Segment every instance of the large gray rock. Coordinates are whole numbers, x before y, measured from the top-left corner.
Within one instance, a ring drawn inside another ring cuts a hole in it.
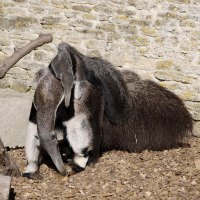
[[[0,137],[2,140],[5,146],[13,147],[13,148],[17,146],[21,147],[25,145],[26,132],[28,123],[29,116],[32,102],[32,96],[26,94],[14,92],[14,91],[6,89],[1,89],[0,92]]]

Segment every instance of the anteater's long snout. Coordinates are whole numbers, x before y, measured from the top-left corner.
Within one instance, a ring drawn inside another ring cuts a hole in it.
[[[56,137],[52,136],[51,136],[47,138],[45,138],[45,139],[41,137],[41,141],[42,145],[47,152],[51,158],[57,169],[61,175],[65,176],[66,174],[65,166],[64,165],[59,148],[59,145]]]

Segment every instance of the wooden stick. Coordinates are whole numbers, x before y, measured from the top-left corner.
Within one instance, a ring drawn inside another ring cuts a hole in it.
[[[21,175],[20,171],[18,167],[12,159],[6,150],[0,137],[0,174],[5,175],[14,176],[19,177]]]
[[[9,57],[4,60],[3,61],[1,65],[0,63],[0,79],[4,77],[9,69],[13,66],[23,57],[27,54],[31,53],[30,52],[38,47],[43,45],[43,44],[52,42],[53,38],[51,34],[40,34],[38,38],[34,40],[33,40],[29,43],[23,47],[21,48],[16,48],[14,49],[14,53]]]

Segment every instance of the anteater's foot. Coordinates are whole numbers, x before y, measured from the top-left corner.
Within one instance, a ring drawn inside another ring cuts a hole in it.
[[[42,176],[38,173],[40,172],[36,172],[32,173],[23,173],[22,176],[27,178],[36,180],[37,179],[42,179]]]

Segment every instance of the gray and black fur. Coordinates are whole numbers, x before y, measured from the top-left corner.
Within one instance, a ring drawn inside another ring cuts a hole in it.
[[[71,110],[72,105],[68,108],[65,107],[64,98],[63,100],[64,94],[63,89],[61,83],[55,77],[49,69],[39,70],[36,76],[37,87],[35,91],[33,102],[30,114],[28,127],[26,141],[25,149],[27,161],[27,166],[25,172],[23,176],[31,178],[35,178],[39,177],[39,165],[42,158],[44,154],[44,150],[49,154],[58,170],[62,176],[66,174],[64,165],[63,160],[60,153],[60,150],[68,156],[72,153],[67,142],[65,128],[61,122],[68,120],[73,114],[73,110]],[[64,144],[65,148],[62,148]]]
[[[64,101],[66,106],[73,110],[72,117],[63,124],[66,126],[67,137],[69,144],[74,152],[74,170],[77,171],[83,170],[88,163],[94,163],[98,158],[99,154],[105,151],[115,149],[133,152],[140,152],[146,149],[153,150],[161,150],[176,147],[191,130],[193,126],[191,116],[180,99],[173,93],[153,82],[148,80],[141,80],[135,73],[127,71],[119,71],[108,62],[99,58],[94,58],[85,56],[69,45],[64,43],[59,46],[57,56],[52,60],[47,73],[41,80],[36,89],[35,97],[38,97],[38,105],[41,110],[42,118],[38,113],[37,122],[39,136],[43,142],[42,146],[44,146],[51,157],[54,158],[59,157],[60,152],[55,150],[58,146],[55,141],[52,150],[48,150],[48,141],[54,129],[55,117],[55,113],[64,94]],[[63,166],[61,161],[59,165],[54,162],[60,172],[62,172]],[[44,101],[43,96],[48,99]],[[46,121],[45,115],[48,116]],[[41,134],[39,130],[42,130]]]
[[[123,120],[126,116],[127,110],[130,105],[129,94],[126,83],[124,81],[121,73],[117,70],[114,67],[111,63],[107,61],[97,57],[91,57],[85,56],[79,52],[71,46],[65,43],[61,43],[58,48],[58,53],[52,61],[50,66],[52,70],[55,74],[58,79],[60,79],[65,91],[65,87],[68,87],[67,79],[65,77],[70,73],[66,72],[73,69],[75,81],[78,80],[83,80],[85,79],[99,89],[101,92],[105,101],[105,114],[108,116],[109,120],[115,123]]]
[[[80,81],[89,82],[87,89],[79,87],[80,92],[89,98],[80,104],[83,110],[91,110],[85,114],[92,130],[92,141],[89,149],[91,153],[93,147],[98,153],[90,160],[96,160],[95,157],[101,152],[114,149],[125,150],[131,152],[140,152],[146,149],[151,150],[162,150],[176,147],[188,133],[192,131],[193,125],[192,119],[183,102],[175,94],[155,83],[149,80],[142,80],[135,73],[128,71],[119,71],[108,62],[98,58],[87,57],[81,54],[74,48],[66,44],[61,44],[62,48],[59,49],[62,53],[70,55],[73,65],[76,69],[76,75],[79,69],[81,69],[79,77],[83,77]],[[66,64],[68,63],[60,65],[58,59],[54,58],[58,61],[57,65],[53,65],[53,70],[56,72],[60,70],[64,71],[64,67],[72,67]],[[90,107],[91,103],[87,105],[87,101],[95,103],[95,107],[99,108],[97,113],[92,109]],[[70,121],[65,124],[67,128],[67,134],[71,134],[68,130],[69,125],[72,129],[73,125]],[[99,116],[98,120],[89,117]],[[73,132],[81,132],[81,128]],[[93,125],[98,127],[98,130],[92,127]],[[97,91],[101,92],[96,96],[95,96]],[[102,99],[102,101],[98,103],[98,99]],[[76,67],[78,62],[79,64],[78,68]],[[76,100],[74,100],[74,104],[76,104]],[[76,112],[74,117],[76,120]],[[61,84],[65,87],[64,83]]]

